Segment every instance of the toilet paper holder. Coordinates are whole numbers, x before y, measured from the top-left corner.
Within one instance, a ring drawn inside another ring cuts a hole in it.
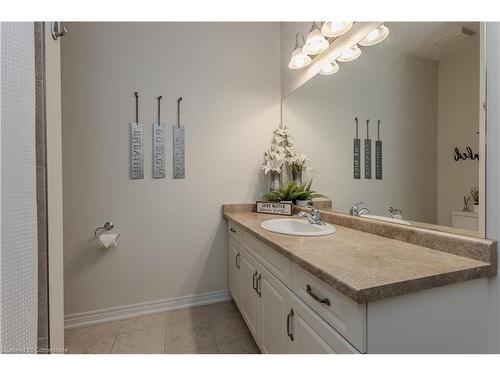
[[[102,227],[99,227],[95,230],[94,235],[96,237],[98,237],[98,232],[101,231],[109,231],[113,229],[114,227],[114,225],[112,221],[106,221]],[[118,236],[119,238],[119,235]]]

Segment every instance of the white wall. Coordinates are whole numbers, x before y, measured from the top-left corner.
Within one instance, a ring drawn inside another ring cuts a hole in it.
[[[474,153],[479,153],[479,137],[476,133],[479,129],[479,36],[476,35],[474,43],[468,48],[439,61],[438,108],[437,172],[438,204],[438,225],[451,226],[450,212],[454,210],[461,211],[464,205],[463,198],[473,187],[478,187],[479,171],[479,160],[463,160],[456,162],[454,158],[454,148],[458,146],[464,153],[467,146],[471,147]],[[469,202],[472,209],[473,202]]]
[[[361,57],[353,62],[340,65],[340,72],[331,76],[316,76],[284,99],[283,108],[283,123],[290,128],[298,146],[310,157],[315,173],[313,189],[332,197],[334,208],[346,212],[350,206],[359,201],[364,201],[373,213],[387,216],[389,205],[402,209],[405,218],[432,223],[436,223],[436,191],[437,63],[432,61],[403,54],[382,44],[363,49]],[[363,141],[366,135],[366,118],[371,119],[370,132],[373,150],[376,137],[376,120],[381,119],[380,133],[383,144],[383,180],[375,180],[374,164],[372,160],[372,180],[364,180]],[[353,180],[353,140],[355,133],[354,119],[357,115],[360,122],[359,130],[362,146],[362,179]]]
[[[226,254],[226,227],[221,215],[221,204],[255,200],[267,187],[260,169],[263,151],[268,147],[272,130],[279,124],[280,88],[279,23],[148,23],[75,23],[69,25],[70,32],[62,41],[64,229],[65,314],[69,314],[227,289]],[[129,123],[134,117],[133,93],[136,89],[140,94],[140,120],[145,123],[145,179],[129,180]],[[163,120],[167,125],[167,178],[158,180],[151,179],[151,124],[156,118],[155,97],[163,94]],[[172,180],[171,125],[176,122],[175,103],[178,96],[183,96],[183,121],[186,126],[186,180]],[[94,229],[112,219],[120,236],[118,247],[107,250],[100,249],[93,237]]]

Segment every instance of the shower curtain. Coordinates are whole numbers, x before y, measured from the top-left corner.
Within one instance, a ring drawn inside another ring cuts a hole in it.
[[[0,26],[0,131],[0,221],[0,351],[4,353],[32,353],[36,351],[37,341],[37,231],[35,151],[35,72],[34,49],[34,23],[2,22]]]

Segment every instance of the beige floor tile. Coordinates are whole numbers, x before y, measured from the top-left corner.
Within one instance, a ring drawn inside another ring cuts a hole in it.
[[[166,316],[165,313],[158,313],[156,314],[151,314],[135,318],[123,320],[121,326],[119,330],[119,334],[126,333],[153,328],[164,329],[166,320]]]
[[[110,353],[112,347],[116,336],[108,336],[108,337],[86,340],[80,340],[73,338],[66,341],[65,344],[67,350],[66,354],[106,354]]]
[[[233,311],[238,310],[238,309],[235,303],[231,299],[231,301],[207,305],[204,306],[207,311]]]
[[[260,351],[253,338],[249,337],[242,340],[234,341],[229,343],[225,343],[218,345],[218,347],[220,354],[260,354]]]
[[[217,346],[215,345],[211,345],[213,346],[204,347],[200,347],[194,348],[190,350],[186,350],[181,353],[177,353],[173,352],[170,353],[166,352],[166,354],[219,354],[219,351]]]
[[[187,309],[178,310],[170,311],[165,313],[166,317],[166,321],[167,325],[175,324],[181,322],[191,321],[193,322],[207,319],[206,308],[203,306]]]
[[[227,320],[236,319],[242,319],[242,317],[239,311],[240,310],[225,310],[217,311],[209,310],[208,314],[207,312],[208,319],[212,324],[217,325],[222,323]]]
[[[108,322],[86,327],[76,328],[65,330],[65,340],[69,340],[73,338],[83,341],[88,341],[94,339],[107,337],[116,335],[121,325],[121,321],[114,321],[112,322]]]
[[[201,351],[202,349],[212,347],[216,345],[215,337],[211,328],[210,325],[196,325],[195,327],[187,329],[180,329],[170,330],[171,327],[167,326],[165,341],[165,353],[192,353]]]
[[[189,320],[181,321],[176,323],[170,324],[166,326],[166,337],[176,337],[184,335],[194,335],[200,333],[204,333],[208,330],[212,330],[210,322],[203,320],[194,321]]]
[[[227,319],[216,323],[212,323],[213,331],[218,345],[221,344],[246,339],[252,336],[248,329],[244,321],[240,316],[236,318]]]
[[[165,333],[163,328],[154,327],[152,328],[132,332],[120,334],[117,336],[111,352],[114,353],[142,354],[151,353],[164,353],[164,341]]]

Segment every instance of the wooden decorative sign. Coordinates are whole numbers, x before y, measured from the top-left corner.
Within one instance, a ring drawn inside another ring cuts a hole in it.
[[[290,202],[277,202],[257,201],[257,212],[260,213],[274,214],[278,215],[293,216],[293,204]]]

